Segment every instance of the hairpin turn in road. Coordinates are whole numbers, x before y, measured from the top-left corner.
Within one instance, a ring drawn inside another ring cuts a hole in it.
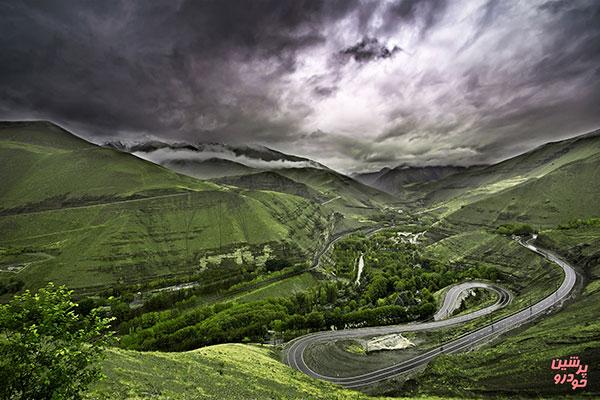
[[[564,272],[564,280],[556,291],[537,303],[483,327],[467,333],[458,338],[405,361],[375,371],[348,377],[336,377],[322,375],[312,370],[306,363],[303,356],[306,349],[310,346],[320,343],[359,337],[384,335],[396,333],[427,330],[454,325],[466,322],[487,314],[507,305],[510,301],[510,294],[505,290],[496,286],[492,290],[497,290],[500,295],[499,301],[492,306],[464,315],[448,319],[418,324],[410,324],[372,327],[332,331],[323,331],[308,334],[295,339],[286,346],[285,353],[285,362],[290,366],[313,377],[335,383],[348,388],[356,388],[365,386],[397,376],[414,370],[426,364],[439,355],[453,353],[466,349],[485,342],[498,335],[509,331],[536,318],[561,303],[568,297],[576,282],[576,272],[568,263],[549,251],[537,247],[527,242],[518,241],[520,244],[561,267]]]

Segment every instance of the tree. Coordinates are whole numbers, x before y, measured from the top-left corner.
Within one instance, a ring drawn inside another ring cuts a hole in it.
[[[287,260],[283,259],[268,259],[265,263],[265,268],[270,272],[278,271],[284,268],[290,267],[291,263]]]
[[[333,284],[328,284],[326,287],[326,299],[329,304],[334,304],[337,300],[338,295],[338,291],[335,283],[331,283]]]
[[[313,311],[306,316],[306,323],[309,328],[316,329],[323,327],[325,323],[325,321],[323,313],[317,311]]]
[[[385,297],[387,295],[388,279],[381,275],[376,275],[372,281],[369,284],[366,291],[366,297],[373,303],[377,301],[377,299]]]
[[[24,284],[22,280],[14,278],[15,277],[10,277],[8,281],[0,281],[0,295],[8,293],[15,293],[19,291],[23,288]]]
[[[82,316],[76,312],[77,306],[71,299],[72,292],[63,287],[56,287],[51,283],[34,294],[28,290],[12,299],[10,303],[0,306],[0,383],[0,398],[7,399],[79,399],[83,390],[101,375],[97,361],[101,358],[112,333],[108,331],[111,319],[99,316],[96,310],[92,310],[88,316]]]
[[[282,320],[278,319],[271,321],[271,326],[274,331],[278,333],[279,333],[283,332],[284,328],[284,324]]]
[[[421,317],[425,317],[434,314],[436,308],[434,304],[430,302],[426,301],[421,304],[419,308],[419,312]]]

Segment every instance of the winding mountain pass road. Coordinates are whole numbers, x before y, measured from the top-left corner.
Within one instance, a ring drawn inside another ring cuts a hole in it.
[[[481,288],[498,293],[499,301],[495,304],[498,304],[501,300],[503,295],[511,296],[506,290],[498,286],[489,284],[487,283],[471,281],[452,286],[445,295],[443,303],[439,310],[434,314],[433,319],[436,321],[449,318],[453,312],[461,306],[465,293],[473,289]]]
[[[564,280],[556,291],[537,303],[483,327],[467,333],[460,337],[410,359],[375,371],[348,377],[338,377],[322,375],[312,370],[306,363],[304,359],[304,352],[308,347],[316,344],[345,339],[368,336],[376,336],[404,332],[428,330],[459,324],[489,313],[489,307],[464,315],[440,321],[390,326],[383,326],[311,333],[295,339],[286,346],[284,360],[288,365],[313,377],[335,383],[347,388],[356,388],[365,386],[410,372],[426,364],[439,355],[453,353],[466,349],[485,342],[498,335],[509,331],[540,316],[559,304],[568,297],[576,282],[576,274],[574,270],[567,262],[550,252],[539,248],[531,244],[519,241],[520,244],[561,267],[564,272]],[[510,299],[505,299],[506,305]]]

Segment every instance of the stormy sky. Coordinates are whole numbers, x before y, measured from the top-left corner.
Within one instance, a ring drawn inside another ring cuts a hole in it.
[[[0,1],[0,119],[48,119],[97,142],[118,137],[132,139],[157,138],[198,142],[255,143],[317,160],[341,171],[372,170],[388,165],[476,164],[497,161],[546,142],[580,134],[600,127],[600,0],[537,1],[415,0],[381,1],[324,0],[154,1],[39,1]]]

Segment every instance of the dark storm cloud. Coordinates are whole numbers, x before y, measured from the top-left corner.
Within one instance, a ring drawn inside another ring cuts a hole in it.
[[[365,37],[356,44],[341,51],[342,54],[350,56],[359,62],[365,62],[380,59],[390,58],[397,52],[402,51],[401,47],[395,46],[389,48],[379,42],[378,38],[373,38]]]
[[[277,108],[277,99],[269,94],[269,82],[294,70],[298,52],[325,41],[320,29],[324,25],[343,16],[353,8],[352,1],[296,1],[287,3],[278,1],[201,1],[137,3],[129,2],[55,2],[2,3],[0,48],[6,55],[0,65],[1,104],[15,116],[49,118],[63,122],[84,124],[96,134],[112,134],[116,131],[141,131],[162,134],[174,131],[198,131],[223,124],[233,129],[245,118],[260,131],[261,112],[270,112]],[[244,64],[265,60],[268,65],[253,76],[245,77]],[[281,129],[281,123],[272,123],[265,118],[264,129]],[[194,119],[203,115],[209,126],[195,126]],[[254,82],[244,82],[247,77]]]
[[[591,130],[600,125],[600,3],[596,1],[482,1],[400,0],[388,2],[343,0],[283,1],[108,1],[0,1],[0,119],[51,119],[89,138],[145,136],[196,141],[257,142],[313,158],[343,170],[372,169],[388,164],[468,164],[494,161],[542,143]]]
[[[385,12],[383,28],[387,31],[391,31],[395,29],[398,24],[418,24],[420,28],[420,35],[424,36],[430,28],[432,28],[439,20],[445,11],[447,4],[446,0],[406,0],[402,1],[391,2]]]

